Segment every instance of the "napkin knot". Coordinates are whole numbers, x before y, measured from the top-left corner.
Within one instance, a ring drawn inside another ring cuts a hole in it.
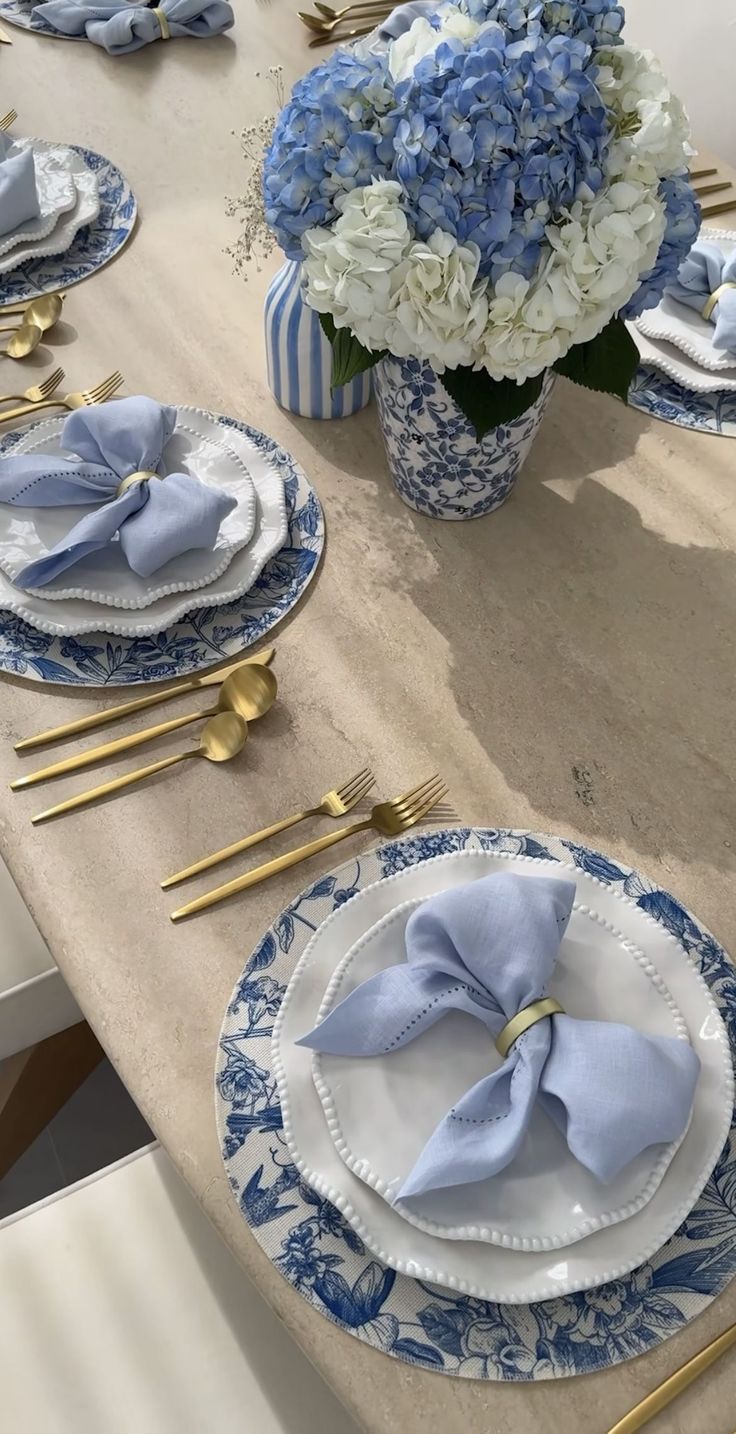
[[[732,280],[727,280],[719,285],[709,297],[702,309],[701,314],[704,320],[709,320],[716,306],[725,292],[732,289],[736,289],[736,281]]]
[[[167,17],[163,9],[159,7],[152,7],[152,12],[155,16],[158,22],[160,30],[160,36],[161,40],[166,40],[170,39],[170,29]]]
[[[119,498],[134,484],[153,479],[158,479],[163,480],[164,475],[160,474],[154,470],[147,469],[143,469],[132,473],[122,480],[116,490],[115,497]]]
[[[536,1001],[523,1008],[506,1023],[495,1039],[495,1046],[501,1057],[505,1059],[512,1047],[526,1031],[543,1019],[554,1014],[564,1014],[564,1009],[555,998],[547,997]]]

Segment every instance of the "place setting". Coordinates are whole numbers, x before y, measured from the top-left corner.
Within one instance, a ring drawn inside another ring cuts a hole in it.
[[[0,668],[49,681],[94,686],[168,680],[221,663],[259,641],[299,598],[315,572],[325,536],[318,496],[292,458],[263,434],[245,424],[185,406],[166,406],[146,397],[117,398],[123,377],[115,373],[93,390],[64,395],[34,393],[32,400],[0,412],[0,421],[16,421],[56,407],[73,410],[68,416],[45,417],[0,439]]]
[[[681,264],[675,280],[668,285],[659,303],[639,316],[629,326],[638,347],[642,366],[635,382],[634,405],[684,427],[736,437],[736,247],[736,231],[703,229],[693,248]]]
[[[214,37],[231,29],[234,23],[234,13],[228,0],[162,0],[160,5],[138,3],[134,0],[120,0],[116,3],[104,4],[87,3],[83,0],[0,0],[0,18],[33,33],[67,40],[87,42],[102,48],[112,56],[133,53],[152,43],[179,38],[201,39]]]
[[[10,134],[18,115],[12,109],[4,118],[0,132],[0,319],[17,306],[75,285],[111,260],[130,237],[136,220],[136,201],[126,180],[113,163],[90,149]],[[26,337],[34,338],[34,327],[30,325]],[[19,351],[9,356],[23,357]]]
[[[462,1378],[529,1381],[592,1372],[654,1348],[718,1296],[736,1270],[736,1218],[725,1195],[736,1169],[733,1105],[731,971],[728,957],[690,912],[635,871],[579,844],[536,833],[456,826],[394,840],[320,875],[278,915],[256,946],[227,1006],[216,1064],[216,1107],[223,1161],[242,1215],[278,1270],[320,1314],[396,1359]],[[202,861],[171,880],[206,869]]]

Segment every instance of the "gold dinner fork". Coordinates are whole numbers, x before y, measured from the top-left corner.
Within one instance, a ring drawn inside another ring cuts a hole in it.
[[[333,17],[328,17],[324,15],[313,15],[309,12],[297,12],[300,20],[306,27],[321,35],[329,35],[341,22],[342,16],[347,12],[341,12]],[[375,17],[374,23],[388,15],[390,11],[385,0],[374,0],[373,4],[363,7],[360,13],[356,13],[351,19],[366,21]]]
[[[175,922],[218,903],[229,896],[249,888],[272,876],[285,870],[357,833],[373,829],[385,837],[397,837],[427,817],[435,806],[447,793],[448,789],[438,774],[390,801],[376,805],[366,819],[342,828],[272,860],[199,897],[171,914],[171,920]]]
[[[12,394],[0,396],[0,403],[26,401],[35,405],[41,402],[55,392],[65,375],[63,369],[57,367],[41,384],[32,386],[20,394]]]
[[[248,849],[306,819],[321,815],[337,818],[350,812],[375,784],[375,778],[371,770],[365,767],[340,788],[328,791],[314,807],[300,811],[222,849],[196,862],[187,868],[163,880],[160,884],[163,889],[167,889]]]
[[[17,113],[14,109],[10,109],[4,116],[0,118],[0,131],[4,131],[8,129],[13,122],[18,118]]]
[[[115,394],[124,382],[122,375],[117,371],[90,390],[71,393],[60,397],[53,397],[34,403],[0,413],[0,424],[34,414],[41,409],[61,407],[71,410],[104,402]]]
[[[375,26],[375,24],[332,35],[331,30],[317,34],[308,42],[308,48],[316,48],[330,43],[343,44],[371,33]]]

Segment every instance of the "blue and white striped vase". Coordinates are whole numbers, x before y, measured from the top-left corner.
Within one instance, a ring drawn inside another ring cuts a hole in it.
[[[321,419],[345,418],[365,407],[371,398],[371,372],[360,374],[348,384],[332,392],[330,384],[332,356],[330,346],[322,330],[317,313],[303,302],[301,291],[301,263],[287,260],[271,282],[265,303],[265,338],[269,386],[278,404],[285,409],[300,416]]]

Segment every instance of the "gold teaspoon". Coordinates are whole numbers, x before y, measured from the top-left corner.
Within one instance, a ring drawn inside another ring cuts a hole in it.
[[[4,325],[0,332],[8,331],[12,328],[16,331],[25,324],[33,324],[44,332],[50,329],[57,321],[61,314],[63,306],[63,297],[58,294],[49,294],[33,300],[18,311],[22,314],[22,322],[20,326]],[[1,310],[0,317],[4,317],[14,310]]]
[[[244,747],[248,734],[247,723],[238,714],[231,712],[222,712],[208,720],[197,747],[166,758],[82,793],[38,814],[31,819],[33,824],[38,824],[58,815],[80,808],[105,796],[110,795],[190,758],[202,757],[211,762],[224,762],[237,755]]]
[[[32,352],[38,345],[42,337],[42,330],[36,324],[26,323],[25,318],[20,326],[15,329],[12,337],[1,354],[16,359],[24,358]]]

